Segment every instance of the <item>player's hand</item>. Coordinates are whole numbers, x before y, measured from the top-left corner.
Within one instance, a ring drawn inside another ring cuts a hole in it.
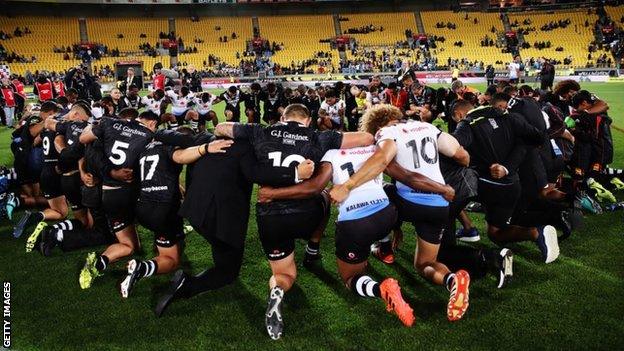
[[[209,143],[208,146],[208,153],[225,153],[226,151],[234,142],[235,141],[231,140],[219,139],[221,140],[216,140]]]
[[[490,173],[493,179],[500,179],[506,176],[507,174],[506,168],[499,164],[494,164],[490,166]]]
[[[258,203],[268,203],[272,201],[272,199],[271,192],[273,188],[269,186],[261,186],[258,191],[257,195],[257,199]]]
[[[455,194],[455,189],[448,185],[445,185],[445,191],[442,195],[444,199],[450,202],[451,202],[454,200]]]
[[[119,169],[114,169],[110,171],[110,174],[113,179],[123,182],[132,182],[133,178],[133,170],[129,168],[123,168]]]
[[[84,184],[89,187],[91,187],[95,185],[93,175],[90,173],[84,172],[80,172],[81,179]]]
[[[348,196],[350,191],[344,184],[340,185],[335,185],[330,191],[330,197],[333,203],[340,203],[344,201]]]
[[[297,170],[298,178],[301,180],[305,180],[310,178],[314,172],[315,166],[313,161],[309,159],[306,159],[297,166]]]

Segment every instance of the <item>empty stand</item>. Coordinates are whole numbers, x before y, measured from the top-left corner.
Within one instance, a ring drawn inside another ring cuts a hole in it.
[[[298,62],[313,58],[316,51],[322,51],[326,52],[331,51],[329,43],[320,43],[320,39],[327,39],[335,36],[333,20],[332,15],[321,15],[317,16],[281,16],[259,17],[260,31],[262,37],[272,42],[280,43],[284,43],[284,50],[276,52],[272,59],[276,63],[283,66],[290,66],[291,62]],[[338,51],[332,51],[332,64],[337,67],[339,62]]]
[[[5,17],[0,17],[0,30],[12,34],[17,26],[24,31],[24,27],[28,27],[32,33],[2,41],[0,42],[9,53],[14,52],[19,55],[23,55],[29,58],[34,55],[38,61],[34,63],[11,63],[10,67],[13,73],[23,74],[28,70],[34,73],[35,70],[60,71],[67,69],[80,63],[80,61],[72,59],[68,60],[63,60],[63,53],[53,53],[53,46],[62,47],[71,46],[79,41],[79,26],[77,18],[29,17],[9,18]]]
[[[509,15],[509,19],[511,23],[517,20],[521,27],[535,27],[536,30],[524,35],[525,41],[532,46],[529,48],[520,50],[523,59],[544,57],[557,60],[562,62],[567,56],[572,56],[572,62],[571,67],[584,67],[588,62],[587,56],[589,55],[588,46],[594,39],[593,28],[597,18],[596,14],[588,15],[586,10],[578,11],[562,11],[547,13],[522,13]],[[568,19],[572,22],[565,28],[559,28],[548,31],[541,31],[540,28],[548,23]],[[533,47],[534,42],[550,42],[552,47],[545,49],[538,49]],[[533,22],[529,25],[522,25],[523,21],[528,18]],[[564,51],[556,51],[556,47],[562,47]],[[589,25],[585,26],[586,20]]]
[[[470,61],[483,61],[485,66],[491,64],[496,67],[501,68],[512,59],[511,54],[502,53],[500,48],[492,47],[481,47],[480,42],[486,35],[496,41],[497,34],[490,31],[493,26],[496,32],[503,31],[503,25],[498,14],[490,13],[469,13],[466,20],[466,12],[459,13],[448,11],[426,11],[421,13],[424,27],[428,35],[442,36],[446,39],[444,43],[436,42],[437,48],[431,52],[439,59],[439,65],[445,65],[448,58],[460,60],[464,58]],[[438,22],[446,23],[450,22],[456,25],[456,29],[442,28],[435,28]],[[460,41],[463,43],[463,47],[454,46],[454,43]],[[504,64],[496,64],[497,60]],[[477,23],[473,22],[476,17]]]

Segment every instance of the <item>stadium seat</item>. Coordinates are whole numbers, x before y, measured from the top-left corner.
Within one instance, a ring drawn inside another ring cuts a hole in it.
[[[522,59],[537,58],[543,57],[563,62],[564,58],[572,56],[572,65],[557,65],[560,67],[585,67],[588,62],[587,57],[589,53],[588,48],[589,44],[594,40],[593,26],[597,19],[597,15],[594,14],[588,15],[586,10],[581,10],[577,11],[565,11],[553,13],[521,13],[509,15],[509,19],[511,23],[517,20],[521,27],[535,27],[535,30],[524,36],[526,42],[531,45],[531,48],[521,50]],[[565,28],[559,28],[548,31],[541,31],[540,29],[543,25],[553,22],[569,19],[572,22]],[[540,50],[532,46],[536,42],[549,42],[552,47]],[[522,25],[523,21],[528,18],[532,21],[531,25]],[[556,47],[562,47],[564,51],[556,51]],[[589,26],[585,27],[585,20],[588,20]]]
[[[78,18],[58,18],[48,17],[44,20],[40,17],[20,17],[16,18],[0,17],[0,30],[12,34],[17,26],[23,31],[25,27],[28,27],[32,33],[2,41],[1,43],[9,53],[14,52],[19,55],[23,55],[29,59],[34,55],[37,62],[31,63],[11,63],[10,66],[12,73],[24,74],[27,70],[33,73],[37,70],[53,71],[57,72],[65,70],[80,63],[80,60],[63,60],[63,53],[53,53],[53,46],[62,47],[72,46],[80,41]]]
[[[283,66],[290,66],[294,60],[295,63],[313,58],[315,53],[319,51],[327,52],[331,51],[329,43],[320,43],[320,39],[326,39],[334,37],[335,33],[332,15],[320,15],[318,16],[279,16],[259,17],[260,32],[262,37],[272,42],[280,43],[284,43],[284,49],[277,52],[271,59],[276,63]],[[339,62],[339,58],[338,54],[335,50],[332,54],[332,64],[337,67]]]
[[[479,44],[486,35],[496,42],[497,34],[490,31],[493,26],[497,33],[503,31],[503,24],[498,14],[492,13],[469,13],[467,20],[465,11],[460,13],[449,11],[423,11],[421,15],[426,34],[431,35],[442,36],[446,39],[444,43],[436,42],[437,48],[433,50],[433,54],[437,57],[440,65],[446,65],[448,58],[460,60],[464,58],[470,61],[483,61],[484,65],[492,64],[494,67],[501,68],[512,59],[511,54],[503,53],[500,48],[492,47],[483,47]],[[438,22],[450,22],[456,25],[456,29],[442,28],[435,28]],[[459,40],[463,43],[462,47],[452,45]],[[503,62],[503,65],[495,65],[497,61]],[[473,23],[476,17],[477,23]]]

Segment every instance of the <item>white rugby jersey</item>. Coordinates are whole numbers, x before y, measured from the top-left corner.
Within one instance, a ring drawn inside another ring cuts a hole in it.
[[[383,178],[381,173],[379,176],[351,190],[349,196],[339,206],[338,221],[352,220],[366,217],[383,209],[390,204],[387,196],[383,189],[382,182]],[[377,148],[374,146],[363,147],[348,149],[335,149],[327,151],[320,162],[331,162],[333,170],[333,178],[332,182],[336,185],[345,183],[353,173],[357,172],[368,159],[373,155]]]
[[[166,95],[171,99],[172,103],[172,114],[179,116],[185,112],[189,109],[189,105],[193,100],[195,96],[194,94],[190,93],[188,95],[184,96],[177,94],[172,90],[166,91]]]
[[[324,101],[321,103],[320,108],[321,109],[327,112],[328,117],[333,121],[338,124],[342,123],[341,122],[341,117],[339,113],[340,108],[341,109],[345,109],[345,102],[342,100],[338,100],[335,104],[331,106]]]
[[[203,102],[202,98],[197,96],[193,98],[193,102],[195,106],[195,110],[196,110],[198,114],[202,115],[206,114],[212,110],[213,105],[214,101],[218,98],[214,95],[210,95],[210,98],[208,102]]]
[[[397,154],[395,158],[398,164],[407,170],[421,174],[439,183],[445,184],[439,165],[439,157],[437,141],[441,131],[431,124],[418,121],[409,121],[392,126],[385,127],[378,131],[375,137],[377,143],[390,139],[396,142],[397,150]],[[415,203],[432,206],[447,206],[448,202],[439,194],[428,193],[413,189],[402,183],[397,181],[397,193],[407,200]]]
[[[161,104],[164,100],[158,100],[158,101],[151,97],[145,96],[141,98],[141,104],[143,105],[149,110],[158,115],[160,115],[161,111],[160,113]]]

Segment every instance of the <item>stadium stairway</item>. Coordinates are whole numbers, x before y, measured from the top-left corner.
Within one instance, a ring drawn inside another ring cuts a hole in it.
[[[414,14],[416,24],[418,32],[419,33],[425,33],[425,30],[421,15],[419,11],[415,11]]]
[[[339,18],[340,18],[340,15],[336,14],[334,14],[333,17],[333,22],[336,36],[340,36],[342,33],[341,26]]]
[[[255,17],[252,17],[252,27],[253,33],[257,33],[258,36],[261,36],[260,32],[260,28],[259,21],[257,16],[253,16]]]
[[[507,32],[511,31],[511,27],[507,13],[503,13],[503,14],[501,18],[504,28],[505,32]]]
[[[85,18],[79,18],[79,24],[80,38],[81,42],[87,42],[89,41],[88,36],[88,32]]]

